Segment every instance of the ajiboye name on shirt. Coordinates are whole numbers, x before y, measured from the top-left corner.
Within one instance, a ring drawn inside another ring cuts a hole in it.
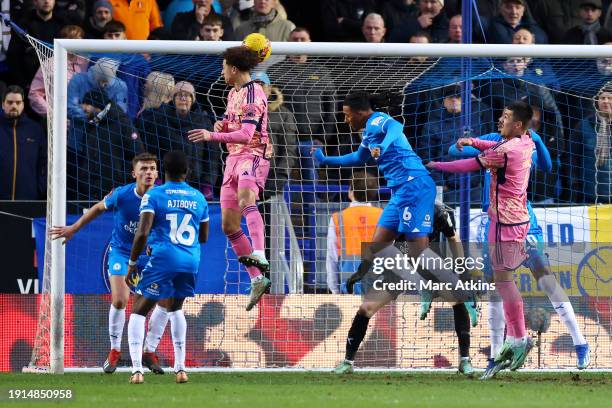
[[[181,208],[197,210],[197,203],[196,201],[184,200],[168,200],[167,208]]]

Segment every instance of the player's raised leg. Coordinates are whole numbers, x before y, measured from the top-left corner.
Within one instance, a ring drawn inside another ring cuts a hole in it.
[[[235,209],[229,208],[222,208],[222,228],[228,239],[234,251],[239,259],[243,259],[253,253],[251,243],[240,227],[241,217],[241,213]],[[246,310],[249,311],[256,305],[267,289],[271,285],[271,281],[262,274],[262,270],[254,264],[245,265],[251,281],[251,290]]]

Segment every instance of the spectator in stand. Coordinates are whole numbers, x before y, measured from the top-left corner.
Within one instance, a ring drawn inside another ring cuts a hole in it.
[[[112,16],[113,8],[109,0],[97,0],[94,5],[92,14],[85,23],[85,37],[89,39],[101,39],[104,37],[105,27],[113,18]]]
[[[85,0],[55,0],[55,6],[54,13],[61,17],[66,25],[75,25],[82,26],[85,20],[86,14],[86,4]]]
[[[54,39],[65,24],[63,19],[54,13],[55,0],[34,0],[34,9],[24,15],[24,17],[16,23],[32,36],[44,42],[52,44]],[[26,39],[19,35],[13,34],[7,52],[7,61],[12,82],[24,88],[30,84],[34,76],[40,65],[35,50]]]
[[[175,81],[172,75],[157,71],[153,71],[147,76],[143,92],[144,98],[142,107],[137,116],[141,116],[142,112],[148,109],[157,109],[163,104],[167,104],[171,102],[174,95]]]
[[[29,92],[28,96],[31,108],[42,118],[46,120],[49,107],[44,84],[43,67],[49,76],[53,71],[53,57],[49,57],[38,70],[30,86]],[[67,81],[69,82],[75,73],[81,73],[86,71],[89,63],[88,60],[76,54],[68,53],[68,62]],[[62,28],[58,35],[59,38],[68,39],[83,39],[85,34],[81,27],[74,25],[69,25]]]
[[[204,41],[222,41],[224,33],[221,17],[217,14],[213,15],[211,14],[205,18],[199,33],[197,40]]]
[[[254,4],[254,0],[239,0],[237,1],[233,1],[233,5],[226,11],[225,15],[229,18],[232,23],[234,30],[244,22],[248,21],[251,16]]]
[[[76,158],[85,152],[85,131],[87,122],[94,120],[94,117],[103,110],[85,102],[84,97],[93,91],[102,94],[115,105],[125,112],[127,111],[127,102],[128,92],[127,85],[115,76],[120,62],[105,58],[101,58],[84,73],[75,73],[68,85],[67,95],[68,99],[67,108],[68,119],[70,119],[68,140],[69,158],[69,165],[79,166]],[[72,168],[73,176],[77,171]],[[75,192],[78,186],[74,186]],[[70,157],[71,153],[75,156]]]
[[[127,39],[132,40],[146,40],[151,31],[163,26],[159,9],[155,0],[112,0],[113,10],[113,18],[121,22],[125,25]]]
[[[90,199],[100,199],[116,186],[129,183],[131,179],[131,160],[135,155],[144,151],[144,147],[135,130],[131,121],[121,107],[113,100],[109,99],[106,94],[98,89],[93,88],[83,96],[83,104],[90,107],[95,114],[90,120],[75,122],[75,126],[79,126],[84,135],[82,150],[76,158],[76,178],[77,192],[80,197],[86,196]]]
[[[550,42],[556,44],[564,43],[564,38],[569,28],[577,26],[581,24],[582,20],[579,15],[580,6],[583,0],[540,0],[533,3],[531,9],[534,18],[538,25],[544,29],[548,35]]]
[[[107,57],[120,62],[117,72],[117,77],[127,84],[128,92],[128,107],[126,112],[132,121],[135,118],[142,105],[143,92],[145,79],[151,70],[150,65],[146,58],[140,54],[106,54]],[[105,27],[104,39],[111,40],[126,40],[126,27],[120,21],[112,20]]]
[[[458,14],[451,17],[449,21],[448,42],[457,44],[462,43],[462,15]]]
[[[0,200],[37,200],[46,198],[47,145],[46,136],[41,127],[35,122],[28,118],[24,112],[24,92],[21,87],[13,85],[7,88],[2,100],[2,113],[0,117]]]
[[[221,21],[223,29],[223,35],[222,39],[228,41],[234,40],[234,30],[228,17],[217,14],[212,7],[212,0],[193,0],[193,10],[186,12],[178,13],[172,22],[170,31],[174,40],[194,40],[198,37],[203,25],[205,19],[209,16],[217,16]]]
[[[568,31],[564,37],[564,43],[569,44],[579,44],[594,45],[603,44],[612,39],[612,34],[605,28],[600,25],[600,18],[602,14],[602,4],[601,0],[581,0],[580,5],[579,14],[581,21],[580,25],[575,26]]]
[[[411,36],[420,31],[424,31],[429,34],[433,42],[438,43],[447,42],[448,38],[448,27],[449,21],[445,12],[443,12],[444,0],[417,0],[418,12],[401,21],[401,23],[390,33],[389,42],[408,42]]]
[[[409,43],[423,44],[427,44],[432,42],[432,38],[428,33],[424,31],[420,31],[412,35],[409,39]],[[428,57],[424,56],[415,56],[410,58],[410,62],[424,63],[424,62],[428,61]]]
[[[606,79],[606,83],[612,79],[612,58],[598,58],[596,61],[597,72]],[[605,45],[612,45],[612,42],[606,42]]]
[[[184,81],[176,83],[171,104],[162,103],[159,107],[145,110],[139,118],[137,124],[139,131],[143,138],[147,150],[161,157],[170,150],[183,150],[189,158],[191,172],[187,180],[199,188],[208,199],[213,198],[213,190],[220,172],[221,153],[218,144],[212,143],[190,143],[186,136],[187,131],[196,128],[203,128],[212,131],[212,123],[208,115],[202,111],[196,102],[196,94],[195,89],[191,83]]]
[[[531,79],[535,82],[544,84],[558,90],[560,89],[560,85],[555,75],[554,71],[547,60],[529,58],[525,58],[527,65],[527,69],[524,76]],[[526,45],[531,44],[535,44],[535,36],[528,28],[524,27],[518,30],[513,34],[512,43],[515,44],[521,44]]]
[[[115,20],[111,20],[106,24],[102,34],[102,39],[111,40],[126,40],[127,38],[125,25],[121,21]]]
[[[595,112],[579,122],[572,138],[575,143],[571,144],[570,149],[572,150],[573,190],[580,192],[585,203],[607,204],[611,202],[612,188],[612,88],[608,83],[595,98]]]
[[[163,27],[160,27],[150,32],[149,37],[146,39],[150,41],[161,40],[167,41],[172,40],[172,38],[171,34],[166,31]]]
[[[268,100],[268,117],[269,133],[273,150],[272,161],[270,168],[270,172],[266,181],[264,191],[272,195],[279,194],[283,194],[284,188],[288,180],[291,169],[295,167],[298,155],[297,148],[298,143],[297,138],[297,127],[295,117],[284,105],[284,98],[282,92],[276,87],[271,85],[270,79],[266,73],[262,71],[252,73],[251,79],[262,86]]]
[[[6,24],[5,19],[6,18],[12,20],[15,18],[11,13],[11,7],[10,2],[6,1],[2,1],[0,4],[0,12],[6,17],[4,18],[0,18],[0,29],[2,33],[0,37],[0,87],[6,88],[5,80],[7,79],[8,70],[8,66],[6,60],[6,54],[10,41],[11,36],[10,31]]]
[[[271,41],[288,41],[291,32],[295,27],[294,23],[282,17],[275,7],[277,6],[278,0],[255,0],[253,9],[254,13],[250,19],[239,26],[236,30],[235,35],[237,39],[242,39],[251,33],[258,32],[265,35]]]
[[[400,24],[411,16],[417,13],[416,0],[390,0],[383,3],[381,9],[381,14],[385,21],[385,25],[389,33],[393,32]]]
[[[324,37],[328,41],[337,41],[356,42],[361,41],[363,36],[361,30],[363,17],[377,10],[376,1],[372,0],[328,0],[321,2],[321,15]]]
[[[372,43],[381,43],[385,41],[386,28],[385,27],[385,22],[381,15],[376,13],[369,13],[365,18],[362,25],[362,31],[365,42]]]
[[[508,44],[512,43],[512,37],[515,32],[523,27],[527,28],[534,34],[537,44],[548,44],[548,37],[544,31],[529,16],[525,14],[527,4],[525,0],[502,0],[500,7],[500,14],[490,20],[485,33],[485,38],[487,43],[500,44]]]
[[[459,138],[464,137],[464,129],[462,125],[462,90],[460,85],[450,85],[442,89],[442,105],[430,112],[424,126],[418,151],[419,157],[425,160],[445,161],[453,159],[447,154],[449,149]],[[471,105],[471,123],[470,134],[476,136],[486,134],[492,131],[492,122],[486,119],[491,115],[491,107],[472,96]],[[444,202],[452,202],[459,203],[459,176],[452,174],[431,174],[437,185],[443,186],[444,196]],[[481,191],[478,187],[481,181],[479,175],[472,175],[471,180],[471,200],[480,200]]]

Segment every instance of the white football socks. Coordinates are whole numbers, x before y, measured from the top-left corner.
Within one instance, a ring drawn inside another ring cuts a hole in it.
[[[266,257],[265,250],[253,250],[252,254],[259,257],[260,259],[267,260]]]
[[[586,341],[582,334],[575,316],[574,310],[567,296],[557,281],[554,275],[544,275],[538,281],[539,285],[549,298],[555,310],[571,335],[574,345],[579,345],[586,344]]]
[[[186,321],[183,310],[178,310],[173,312],[169,312],[168,314],[171,324],[171,331],[174,348],[175,359],[174,364],[174,371],[177,372],[185,369],[186,343]]]
[[[503,344],[504,340],[505,320],[502,299],[493,295],[492,296],[488,303],[488,311],[489,315],[488,318],[490,341],[491,345],[490,352],[490,358],[496,358]]]
[[[157,305],[153,311],[149,320],[148,325],[148,330],[145,341],[144,348],[144,352],[154,352],[159,344],[165,329],[167,323],[169,319],[167,309]]]
[[[108,326],[111,348],[120,351],[121,349],[121,344],[123,331],[126,317],[125,308],[121,309],[116,308],[112,304],[109,311],[108,320]]]
[[[129,320],[128,327],[128,338],[130,355],[132,362],[132,373],[139,372],[144,373],[142,362],[143,343],[145,328],[145,316],[132,313]]]

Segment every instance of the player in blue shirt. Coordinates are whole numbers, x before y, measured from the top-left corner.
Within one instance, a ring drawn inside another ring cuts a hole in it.
[[[571,335],[576,352],[577,362],[577,368],[584,369],[590,364],[589,347],[583,335],[576,319],[574,311],[570,301],[552,273],[546,259],[547,255],[543,253],[544,247],[543,231],[538,222],[529,200],[526,205],[530,216],[530,225],[527,240],[532,247],[529,260],[525,262],[525,266],[529,268],[539,286],[546,294]],[[505,323],[502,302],[489,301],[489,330],[491,342],[491,349],[488,370],[494,367],[493,361],[503,342]],[[550,172],[552,168],[551,156],[541,137],[535,131],[530,130],[531,137],[536,147],[532,156],[532,161],[536,167],[545,172]],[[455,144],[449,148],[449,155],[465,158],[478,156],[481,152],[470,146],[463,146],[460,151]],[[489,191],[490,175],[488,171],[485,175],[485,182],[483,186],[482,203],[483,212],[486,214],[489,204]],[[500,133],[491,133],[478,137],[483,140],[502,141]],[[486,262],[487,272],[491,273],[486,248],[483,252]],[[488,219],[485,215],[486,224],[484,228],[485,236],[482,242],[487,243]]]
[[[103,199],[92,207],[71,226],[53,226],[50,231],[53,239],[64,238],[66,243],[81,229],[106,211],[112,211],[114,222],[109,251],[107,271],[111,288],[112,302],[109,313],[109,333],[111,348],[108,357],[103,366],[104,372],[111,373],[115,371],[121,355],[121,343],[125,321],[125,308],[129,300],[130,290],[125,281],[128,268],[128,261],[133,240],[138,224],[141,199],[146,192],[153,187],[158,176],[156,156],[148,153],[140,153],[132,161],[133,170],[132,175],[136,182],[116,188]],[[166,309],[163,303],[155,309],[150,319],[143,362],[149,369],[157,374],[163,374],[163,371],[154,352],[164,331],[168,319]],[[139,265],[144,266],[147,260],[146,255],[139,258]]]
[[[426,258],[440,258],[428,248],[429,241],[428,236],[432,231],[436,190],[435,184],[421,160],[414,151],[403,133],[403,125],[387,114],[373,109],[374,98],[366,92],[356,92],[346,97],[343,104],[345,120],[353,130],[363,129],[362,142],[357,151],[343,156],[333,157],[325,156],[321,149],[313,150],[313,158],[318,165],[327,166],[363,166],[371,156],[376,160],[377,165],[387,181],[387,186],[392,190],[392,196],[382,213],[372,240],[373,244],[369,254],[362,254],[363,260],[358,270],[347,282],[347,290],[352,293],[353,284],[362,279],[370,269],[374,258],[401,255],[392,245],[400,233],[405,235],[407,243],[407,255],[415,258],[422,255]],[[365,335],[370,318],[385,305],[396,298],[402,292],[394,293],[384,290],[369,290],[354,319],[347,338],[345,360],[337,366],[334,372],[341,374],[351,372],[355,355]],[[448,269],[430,271],[441,282],[458,282],[457,275]]]
[[[208,204],[202,193],[188,185],[185,181],[188,171],[188,159],[183,151],[171,151],[164,156],[165,184],[154,188],[144,195],[140,207],[140,220],[132,246],[126,282],[135,285],[137,295],[134,301],[128,327],[128,338],[133,370],[130,382],[136,384],[143,383],[142,353],[146,315],[160,300],[167,299],[169,304],[169,316],[175,356],[174,369],[177,383],[188,382],[188,377],[185,371],[186,321],[182,307],[185,298],[194,296],[196,279],[200,261],[200,244],[207,241],[209,226]],[[139,258],[148,241],[152,253],[140,276],[137,267]]]

